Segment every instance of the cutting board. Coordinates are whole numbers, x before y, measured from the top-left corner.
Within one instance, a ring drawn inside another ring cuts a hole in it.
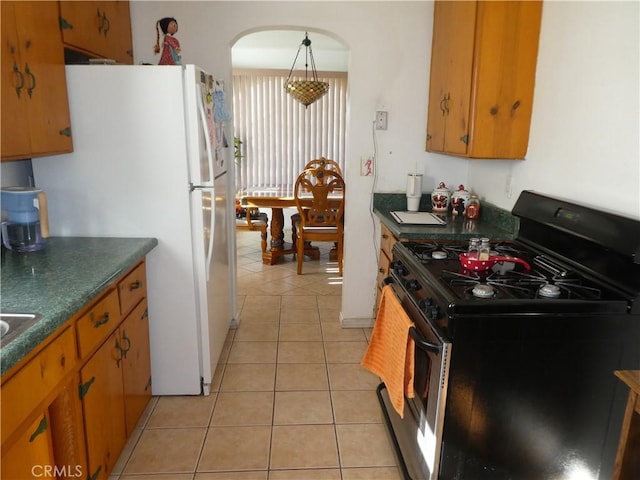
[[[420,212],[398,211],[390,211],[392,217],[400,224],[418,225],[441,226],[446,225],[446,221],[431,212]]]

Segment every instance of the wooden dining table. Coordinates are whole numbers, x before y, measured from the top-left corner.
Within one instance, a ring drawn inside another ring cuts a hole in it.
[[[270,246],[263,255],[263,264],[270,265],[276,264],[281,257],[291,254],[295,254],[296,252],[291,243],[284,242],[284,216],[283,209],[286,208],[296,207],[293,185],[283,185],[274,187],[249,187],[239,191],[239,196],[243,206],[262,208],[270,208],[272,212],[271,218],[270,233],[271,237]],[[319,259],[320,253],[318,248],[307,244],[305,247],[305,255],[313,259]]]

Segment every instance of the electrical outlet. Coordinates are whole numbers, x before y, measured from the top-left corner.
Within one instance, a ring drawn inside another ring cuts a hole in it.
[[[373,156],[369,156],[367,157],[361,157],[361,165],[360,172],[361,176],[372,176],[374,172],[374,165]]]
[[[387,128],[387,118],[388,112],[386,111],[377,111],[376,114],[376,130],[386,130]]]
[[[506,178],[505,187],[505,193],[508,199],[512,197],[513,189],[513,177],[512,173],[509,173]]]

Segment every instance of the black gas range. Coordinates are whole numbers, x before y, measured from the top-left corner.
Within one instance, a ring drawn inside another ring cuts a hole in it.
[[[488,263],[468,262],[468,241],[398,243],[394,246],[391,274],[386,280],[415,324],[416,370],[427,378],[416,377],[414,399],[407,398],[403,420],[390,407],[383,383],[378,391],[406,479],[533,480],[582,478],[587,479],[609,479],[612,472],[627,392],[614,376],[614,370],[640,369],[640,221],[525,190],[511,212],[520,219],[519,233],[514,241],[491,243]]]

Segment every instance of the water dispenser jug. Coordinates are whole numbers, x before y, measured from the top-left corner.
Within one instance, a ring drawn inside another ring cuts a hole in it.
[[[22,186],[2,187],[0,202],[2,213],[2,243],[6,248],[21,252],[28,252],[42,250],[46,244],[46,239],[49,235],[46,195],[41,189]]]

